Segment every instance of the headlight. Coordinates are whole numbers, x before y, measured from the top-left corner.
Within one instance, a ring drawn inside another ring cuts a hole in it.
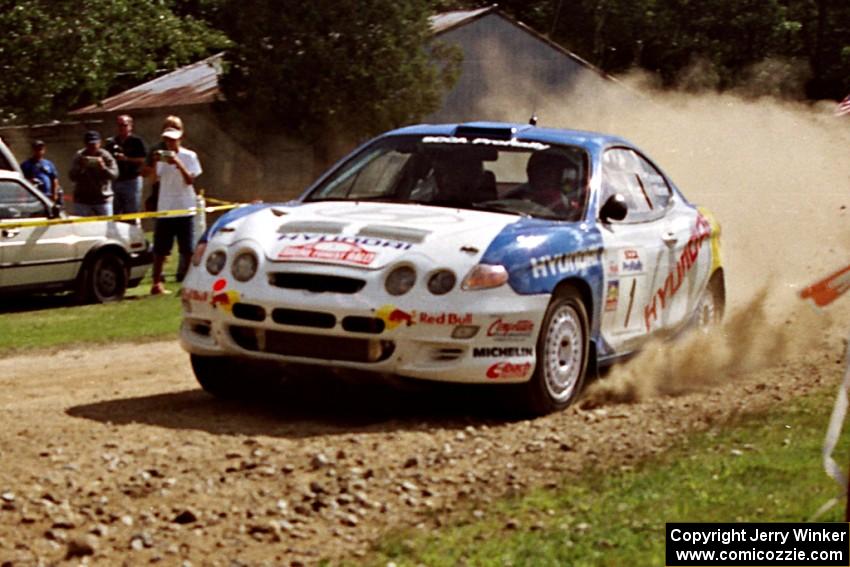
[[[487,289],[497,287],[507,282],[508,278],[508,274],[506,268],[501,265],[478,264],[472,268],[465,278],[462,284],[462,289],[467,290]]]
[[[431,293],[435,295],[442,295],[447,293],[452,290],[456,282],[456,276],[452,271],[444,269],[432,274],[428,281],[428,288]]]
[[[258,259],[255,253],[249,250],[245,250],[236,255],[232,263],[231,270],[234,277],[237,281],[244,282],[248,281],[256,274],[258,266]]]
[[[199,243],[196,247],[193,254],[192,259],[192,265],[196,267],[200,265],[201,260],[206,249],[207,244],[205,243]]]
[[[415,283],[416,277],[416,272],[411,266],[400,266],[391,271],[387,277],[385,283],[385,288],[389,294],[396,296],[402,295],[406,293],[412,288]]]
[[[213,275],[218,275],[224,268],[227,258],[225,252],[221,250],[217,250],[208,256],[206,263],[206,267],[209,273]]]

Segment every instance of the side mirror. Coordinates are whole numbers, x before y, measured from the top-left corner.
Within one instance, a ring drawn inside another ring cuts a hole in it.
[[[600,220],[605,223],[612,221],[610,220],[621,221],[626,217],[628,210],[625,198],[621,194],[617,193],[608,198],[600,210]]]

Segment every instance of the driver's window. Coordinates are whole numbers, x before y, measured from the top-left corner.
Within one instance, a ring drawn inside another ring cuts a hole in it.
[[[14,219],[40,217],[47,217],[47,207],[45,203],[39,199],[29,190],[18,182],[6,180],[0,181],[0,219]]]
[[[628,209],[626,217],[620,222],[641,222],[654,219],[661,214],[652,193],[653,187],[648,186],[642,162],[637,154],[626,148],[614,148],[606,151],[603,157],[602,188],[602,205],[612,194],[619,193],[624,197]]]

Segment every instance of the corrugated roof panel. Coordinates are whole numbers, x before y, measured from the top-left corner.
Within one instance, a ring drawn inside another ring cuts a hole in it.
[[[220,71],[223,54],[219,53],[203,60],[177,69],[162,76],[107,98],[99,103],[72,111],[71,115],[89,114],[115,111],[126,109],[155,108],[208,103],[215,101],[218,94],[218,75]]]
[[[431,29],[434,34],[438,34],[460,25],[471,19],[476,18],[488,12],[495,10],[497,6],[486,7],[474,10],[456,11],[440,13],[430,17],[430,21]]]

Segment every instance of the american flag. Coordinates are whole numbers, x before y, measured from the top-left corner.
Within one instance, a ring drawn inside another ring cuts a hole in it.
[[[850,114],[850,95],[846,96],[837,106],[834,112],[834,116],[842,116]]]

